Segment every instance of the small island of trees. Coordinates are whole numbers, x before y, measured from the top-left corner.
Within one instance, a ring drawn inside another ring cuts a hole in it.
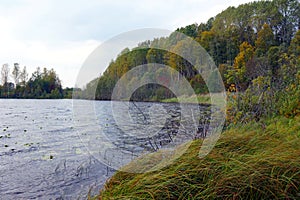
[[[0,98],[21,98],[44,99],[49,99],[70,98],[72,93],[72,88],[68,88],[64,89],[62,88],[61,81],[53,68],[49,70],[46,68],[41,69],[39,66],[32,74],[30,78],[25,65],[21,70],[19,63],[14,63],[12,69],[10,68],[9,64],[3,64],[1,70]],[[9,81],[12,77],[13,82]]]

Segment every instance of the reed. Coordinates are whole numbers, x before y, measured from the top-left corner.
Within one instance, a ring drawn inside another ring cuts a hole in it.
[[[119,171],[109,180],[99,194],[95,199],[208,199],[300,199],[300,116],[290,119],[283,117],[278,117],[274,119],[268,119],[258,122],[251,122],[245,125],[238,124],[223,132],[222,136],[208,156],[202,159],[198,158],[199,149],[201,145],[202,140],[195,140],[186,152],[171,165],[158,171],[151,172],[140,174],[127,173]]]

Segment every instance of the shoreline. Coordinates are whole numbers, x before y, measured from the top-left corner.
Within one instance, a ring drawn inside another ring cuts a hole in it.
[[[297,175],[300,168],[300,160],[299,156],[300,150],[300,125],[300,116],[290,119],[283,116],[271,118],[256,122],[252,122],[246,125],[238,124],[223,132],[221,137],[212,151],[206,157],[199,159],[198,154],[201,144],[201,140],[195,140],[186,152],[172,164],[158,171],[137,174],[118,171],[108,180],[98,196],[93,199],[120,198],[142,198],[147,199],[151,198],[158,199],[180,199],[189,197],[198,199],[217,198],[256,198],[271,199],[280,197],[299,198],[300,194],[300,177]]]

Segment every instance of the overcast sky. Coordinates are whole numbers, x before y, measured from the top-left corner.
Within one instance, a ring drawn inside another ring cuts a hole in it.
[[[161,28],[171,30],[194,23],[206,22],[209,18],[214,16],[229,6],[236,6],[243,3],[250,2],[252,0],[137,0],[39,0],[0,0],[0,64],[8,63],[12,67],[14,62],[18,62],[22,68],[25,64],[30,74],[39,66],[41,67],[54,68],[62,81],[63,87],[73,87],[79,70],[84,61],[91,52],[104,41],[124,32],[142,28]]]

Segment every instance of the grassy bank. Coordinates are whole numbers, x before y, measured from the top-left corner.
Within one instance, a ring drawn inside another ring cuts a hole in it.
[[[205,104],[210,104],[223,105],[226,98],[225,98],[224,94],[220,93],[211,93],[209,94],[202,94],[191,96],[182,96],[175,98],[166,99],[160,100],[161,102],[170,103],[179,103],[177,102],[186,103]],[[213,97],[213,101],[212,103],[212,99]]]
[[[196,199],[300,199],[300,116],[293,119],[280,117],[262,122],[255,122],[244,125],[236,125],[223,133],[215,148],[211,151],[209,155],[202,159],[198,159],[198,152],[201,145],[201,141],[194,141],[188,150],[173,164],[159,171],[142,174],[133,174],[121,172],[117,172],[107,183],[97,199]]]
[[[150,102],[154,102],[171,103],[181,103],[200,104],[211,104],[211,98],[210,94],[197,94],[199,95],[195,95],[189,96],[185,95],[177,97],[171,98],[160,98],[156,96],[150,97],[146,99],[130,99],[136,101]],[[214,93],[214,95],[216,95],[218,99],[221,99],[222,97],[220,93]],[[131,100],[129,99],[123,99],[121,100],[127,101]],[[223,98],[224,100],[224,97]]]
[[[184,96],[176,98],[165,99],[161,100],[161,102],[170,103],[176,103],[180,102],[185,103],[194,103],[207,104],[211,104],[211,100],[209,94],[205,94],[207,95],[197,95],[196,97],[194,96],[190,97]]]

